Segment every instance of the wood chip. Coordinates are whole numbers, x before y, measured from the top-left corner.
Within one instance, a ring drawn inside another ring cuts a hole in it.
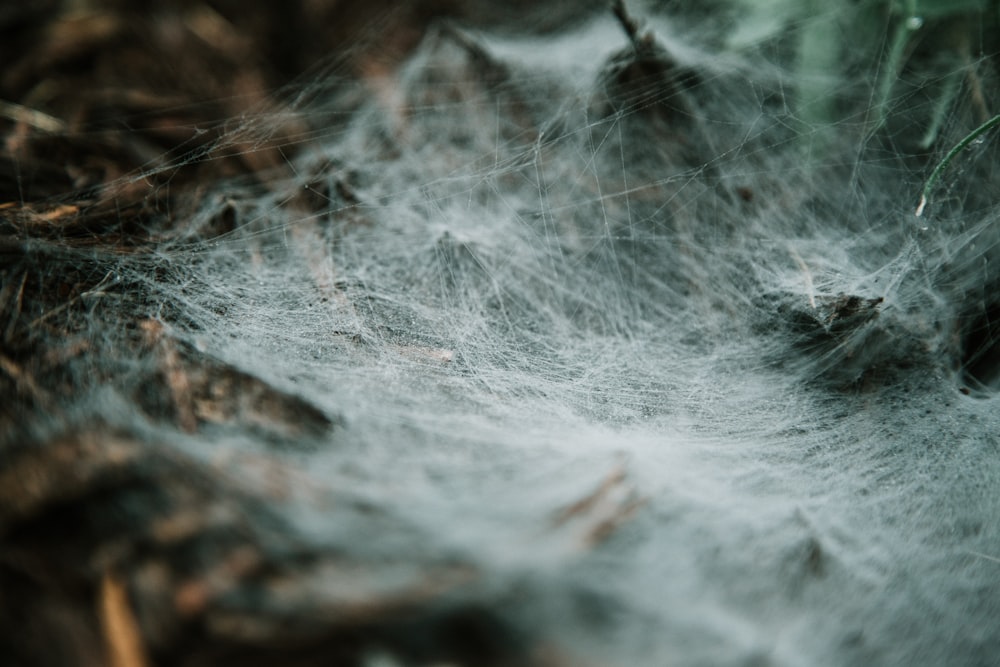
[[[100,602],[100,616],[108,654],[108,664],[112,667],[148,667],[150,664],[139,627],[130,605],[124,584],[112,574],[106,573],[101,581]]]

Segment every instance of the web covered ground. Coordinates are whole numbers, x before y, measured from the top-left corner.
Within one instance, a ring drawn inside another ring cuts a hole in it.
[[[0,562],[8,596],[29,610],[2,639],[21,664],[71,664],[84,653],[164,664],[555,665],[721,665],[990,664],[1000,652],[1000,466],[995,392],[1000,368],[992,334],[998,315],[996,142],[987,137],[963,153],[919,219],[913,212],[933,164],[995,107],[996,57],[920,69],[920,49],[881,109],[878,71],[858,62],[852,78],[805,70],[791,37],[815,25],[805,17],[771,28],[722,6],[699,15],[634,8],[645,22],[598,8],[541,35],[509,23],[489,32],[446,21],[432,23],[395,68],[370,66],[356,77],[345,59],[326,62],[243,114],[194,128],[193,138],[106,186],[116,202],[145,186],[130,216],[51,195],[5,208],[1,307],[6,319],[5,388],[16,408],[5,408]],[[186,180],[198,166],[242,161],[248,175]],[[65,660],[40,655],[35,634],[73,636]],[[938,121],[939,90],[956,70],[961,90]],[[66,295],[49,289],[53,267],[81,274]]]

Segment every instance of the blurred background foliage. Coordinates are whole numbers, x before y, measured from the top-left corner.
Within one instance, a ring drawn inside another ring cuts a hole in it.
[[[842,0],[838,2],[787,0],[735,0],[735,18],[727,46],[739,50],[781,48],[788,61],[797,89],[795,112],[805,131],[812,133],[835,129],[846,120],[861,120],[870,137],[882,130],[893,141],[893,149],[907,153],[926,153],[941,137],[946,125],[952,122],[959,136],[996,114],[996,101],[990,93],[997,75],[996,60],[1000,22],[1000,4],[995,0]],[[944,144],[955,143],[950,134]]]

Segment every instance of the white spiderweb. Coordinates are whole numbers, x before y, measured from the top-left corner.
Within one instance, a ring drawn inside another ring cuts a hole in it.
[[[304,502],[290,518],[321,540],[363,539],[373,551],[416,548],[460,553],[490,572],[489,600],[511,618],[601,662],[647,664],[985,664],[1000,651],[1000,513],[996,410],[988,371],[973,379],[961,374],[969,323],[989,312],[996,287],[995,149],[976,145],[926,220],[911,216],[927,165],[904,152],[908,123],[933,118],[935,101],[908,90],[889,99],[908,114],[877,136],[870,134],[872,102],[855,82],[819,75],[808,84],[849,103],[830,129],[797,106],[791,75],[765,47],[725,51],[724,30],[696,18],[654,17],[649,25],[675,65],[671,75],[648,67],[615,84],[612,61],[629,43],[609,13],[545,39],[482,35],[444,26],[432,33],[398,73],[360,83],[331,84],[330,71],[316,71],[291,88],[301,133],[281,139],[290,157],[256,184],[219,183],[190,222],[191,235],[165,243],[152,261],[122,262],[122,273],[160,296],[159,316],[175,337],[313,404],[340,425],[306,451],[282,452],[319,487],[345,488],[420,527],[432,545],[409,545],[384,534],[348,534],[335,514]],[[287,119],[264,111],[241,118],[227,137],[267,142]],[[211,452],[262,447],[243,433],[214,433]],[[943,142],[960,137],[970,124],[956,111],[940,130]],[[100,408],[111,422],[135,417],[110,401]],[[229,230],[202,238],[222,214],[232,217]]]

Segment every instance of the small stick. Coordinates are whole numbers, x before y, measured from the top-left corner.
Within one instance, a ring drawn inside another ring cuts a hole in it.
[[[102,579],[99,606],[101,619],[109,661],[112,667],[148,667],[149,663],[138,622],[131,609],[124,583],[110,573],[105,573]]]
[[[21,314],[23,306],[23,299],[27,276],[27,270],[22,275],[22,277],[15,302],[15,306],[14,311],[11,316],[10,321],[4,333],[4,341],[9,343],[12,339],[16,328],[16,325]]]
[[[625,7],[624,0],[613,0],[612,5],[612,10],[636,50],[640,50],[646,40],[639,34],[640,29],[640,25],[638,21],[631,17]]]
[[[40,131],[52,134],[59,133],[66,131],[67,127],[65,122],[57,118],[37,110],[14,103],[0,100],[0,117],[16,122],[23,123]]]
[[[36,383],[35,379],[11,359],[0,353],[0,370],[14,381],[18,388],[22,389],[38,402],[41,406],[49,406],[51,403],[50,395]]]

